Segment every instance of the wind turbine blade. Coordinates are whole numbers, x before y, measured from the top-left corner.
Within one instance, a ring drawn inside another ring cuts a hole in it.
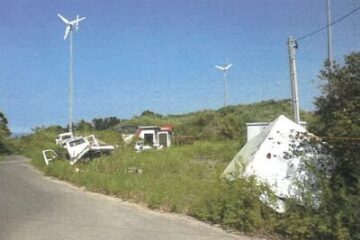
[[[225,69],[226,70],[227,70],[233,65],[231,64],[230,64],[226,66]]]
[[[218,70],[224,71],[225,69],[223,67],[216,65],[215,64],[215,68],[220,69]]]
[[[81,18],[80,18],[70,22],[71,25],[77,24],[81,21],[87,18],[85,17]]]
[[[69,34],[71,26],[70,28],[70,26],[69,24],[66,28],[64,38],[65,41],[66,39],[68,34]]]
[[[59,14],[57,14],[60,19],[66,24],[69,24],[70,23],[66,18]]]

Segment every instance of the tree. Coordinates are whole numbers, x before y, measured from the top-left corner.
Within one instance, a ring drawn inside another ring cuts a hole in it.
[[[8,121],[5,115],[1,112],[0,113],[0,154],[2,153],[6,153],[10,152],[8,144],[7,139],[10,135],[11,133],[8,127]]]
[[[140,116],[141,117],[147,116],[159,118],[162,118],[162,115],[151,111],[150,110],[146,110],[142,112]]]
[[[360,135],[360,52],[354,52],[347,56],[343,64],[335,63],[331,71],[328,71],[329,63],[326,63],[324,68],[320,73],[320,78],[325,82],[322,86],[322,95],[315,100],[316,109],[315,113],[318,117],[318,121],[311,130],[319,136],[327,137],[330,146],[330,150],[335,162],[335,166],[328,187],[330,192],[324,200],[324,210],[327,216],[330,220],[328,224],[332,227],[333,238],[354,239],[360,239],[359,227],[360,211],[360,142],[355,141]]]
[[[122,121],[116,117],[112,116],[113,117],[101,118],[94,118],[92,121],[92,123],[95,129],[98,130],[103,130],[108,129],[117,125]]]
[[[77,130],[82,131],[86,131],[84,132],[89,131],[87,132],[92,131],[93,127],[91,123],[87,122],[84,120],[80,120],[79,122],[75,124],[76,131]]]
[[[0,134],[4,136],[10,136],[11,133],[8,127],[8,121],[5,115],[1,112],[0,113]]]

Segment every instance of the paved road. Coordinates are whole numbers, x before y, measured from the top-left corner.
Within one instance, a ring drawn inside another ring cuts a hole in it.
[[[0,161],[0,240],[81,240],[104,239],[108,240],[115,239],[128,240],[132,239],[136,240],[143,239],[151,240],[200,239],[214,240],[223,239],[250,239],[246,237],[233,235],[185,216],[158,213],[143,208],[134,204],[127,203],[115,198],[85,191],[63,182],[44,177],[30,165],[26,159],[20,156],[12,156]]]

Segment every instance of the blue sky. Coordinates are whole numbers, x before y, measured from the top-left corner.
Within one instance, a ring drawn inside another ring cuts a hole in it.
[[[82,119],[90,120],[96,117],[116,116],[120,118],[129,118],[147,109],[164,114],[173,113],[183,113],[204,109],[216,109],[223,105],[223,86],[222,75],[213,66],[228,61],[234,64],[228,75],[229,95],[228,103],[233,104],[249,103],[269,99],[290,98],[290,85],[286,42],[289,35],[300,37],[326,24],[326,0],[195,0],[189,1],[171,0],[130,0],[106,1],[84,0],[72,1],[20,0],[8,1],[2,0],[0,5],[0,110],[7,114],[12,132],[28,132],[32,127],[55,124],[65,125],[67,121],[67,101],[69,41],[63,41],[64,25],[55,14],[60,13],[69,19],[74,19],[77,13],[88,18],[80,24],[80,30],[74,34],[74,121]],[[301,109],[313,110],[313,98],[319,94],[317,76],[327,55],[326,44],[326,30],[301,42],[297,54],[297,63]],[[343,55],[360,49],[359,11],[333,27],[335,60],[342,61]],[[332,0],[333,20],[338,18],[360,5],[359,0]]]

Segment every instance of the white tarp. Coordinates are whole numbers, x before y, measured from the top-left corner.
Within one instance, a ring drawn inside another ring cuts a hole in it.
[[[246,144],[234,158],[223,172],[222,176],[230,180],[233,180],[241,176],[250,176],[254,175],[260,181],[268,184],[279,198],[285,198],[294,195],[296,195],[292,180],[305,173],[298,171],[300,160],[299,156],[288,159],[285,154],[291,152],[293,144],[299,144],[300,140],[296,137],[299,133],[303,133],[307,132],[306,129],[285,117],[282,114],[265,129]],[[277,210],[280,212],[284,211],[283,206],[276,206]]]

